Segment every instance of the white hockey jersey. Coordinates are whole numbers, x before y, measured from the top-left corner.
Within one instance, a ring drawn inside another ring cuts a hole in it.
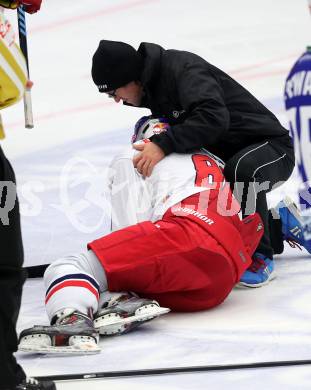
[[[133,157],[138,153],[130,146],[124,152],[113,159],[109,169],[109,187],[111,196],[112,222],[111,227],[113,231],[144,221],[149,220],[153,222],[161,218],[168,208],[193,194],[201,192],[214,187],[219,180],[223,180],[222,169],[224,165],[222,161],[207,151],[201,151],[191,154],[178,154],[174,153],[166,157],[155,166],[150,177],[143,178],[133,166]]]

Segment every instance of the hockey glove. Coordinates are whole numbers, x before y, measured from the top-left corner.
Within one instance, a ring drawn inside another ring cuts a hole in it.
[[[40,9],[42,1],[43,0],[20,0],[19,3],[24,6],[24,9],[26,12],[31,14],[36,12]]]
[[[42,0],[0,0],[0,6],[2,6],[6,8],[15,9],[19,6],[23,5],[26,12],[30,13],[34,13],[38,11],[40,9]]]
[[[0,0],[0,6],[5,7],[5,8],[16,9],[19,5],[19,1],[15,0],[17,1],[4,0]]]

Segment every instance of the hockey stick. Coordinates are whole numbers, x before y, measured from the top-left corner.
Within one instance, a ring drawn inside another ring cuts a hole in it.
[[[37,380],[48,381],[56,381],[79,380],[86,380],[104,378],[136,377],[139,376],[167,375],[172,374],[179,374],[216,371],[236,370],[253,369],[262,368],[281,367],[292,366],[311,365],[311,360],[293,360],[291,361],[282,361],[262,362],[221,365],[194,366],[161,368],[151,369],[139,369],[135,370],[113,371],[90,373],[72,374],[56,375],[35,377]]]
[[[28,57],[27,40],[26,23],[25,12],[22,6],[17,8],[18,21],[19,39],[20,43],[20,47],[23,54],[25,58],[27,67],[28,80],[25,91],[24,96],[24,103],[25,125],[26,128],[34,128],[33,120],[32,105],[31,94],[31,90],[32,84],[29,79],[29,64]]]
[[[45,271],[50,264],[41,264],[43,265],[23,267],[25,268],[23,269],[26,270],[28,279],[29,278],[39,278],[43,277]]]

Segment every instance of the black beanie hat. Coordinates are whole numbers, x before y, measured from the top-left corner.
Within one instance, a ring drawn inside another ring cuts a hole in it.
[[[133,47],[125,43],[115,41],[101,40],[92,60],[92,77],[100,92],[105,92],[114,90],[132,81],[135,81],[140,79],[142,68],[142,57]]]

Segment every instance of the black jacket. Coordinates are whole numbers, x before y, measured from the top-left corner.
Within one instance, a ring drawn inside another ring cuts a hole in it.
[[[291,141],[287,130],[283,128],[275,116],[242,86],[226,74],[197,55],[188,52],[175,50],[165,50],[158,45],[150,43],[141,43],[138,52],[143,56],[144,66],[141,80],[145,93],[141,106],[149,108],[154,116],[168,118],[171,126],[170,131],[152,137],[152,141],[156,143],[167,154],[174,152],[182,153],[189,152],[205,147],[226,160],[243,148],[254,143],[274,138],[280,138],[290,145]]]

